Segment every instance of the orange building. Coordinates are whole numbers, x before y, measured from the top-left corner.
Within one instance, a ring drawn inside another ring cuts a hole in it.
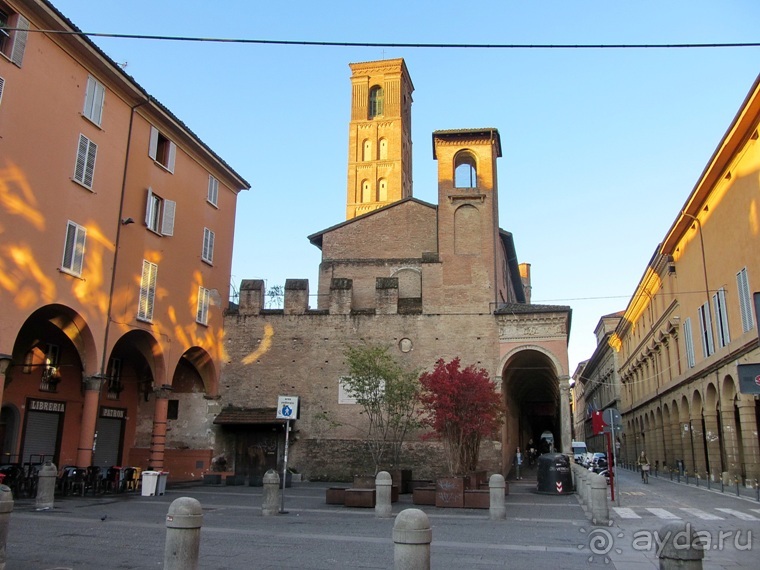
[[[37,0],[0,0],[0,401],[0,452],[3,462],[33,463],[50,458],[59,466],[125,465],[168,470],[172,479],[196,476],[211,463],[209,440],[183,428],[187,422],[204,435],[206,430],[192,418],[204,417],[206,403],[217,394],[223,337],[222,314],[228,299],[237,195],[250,185],[174,116],[83,35],[49,33],[42,30],[73,32],[80,31],[48,2]]]

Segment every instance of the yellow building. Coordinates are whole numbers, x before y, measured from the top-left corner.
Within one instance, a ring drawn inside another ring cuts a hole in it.
[[[618,354],[624,428],[623,455],[630,462],[643,450],[651,462],[704,478],[752,484],[760,475],[758,386],[752,381],[757,374],[750,365],[760,363],[757,317],[752,295],[760,283],[760,144],[757,139],[760,120],[760,77],[754,85],[649,263],[610,342]],[[755,374],[746,383],[741,379],[748,371]]]

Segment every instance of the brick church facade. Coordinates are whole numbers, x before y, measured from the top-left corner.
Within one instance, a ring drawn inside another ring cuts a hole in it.
[[[218,398],[209,408],[214,454],[226,456],[228,468],[241,476],[260,476],[267,468],[282,467],[284,423],[274,418],[278,395],[299,396],[301,417],[292,423],[288,464],[309,478],[339,480],[373,469],[362,444],[367,430],[361,408],[342,391],[339,379],[346,374],[345,347],[364,343],[389,347],[393,355],[409,369],[430,370],[437,360],[460,357],[463,365],[474,364],[487,370],[503,394],[508,416],[498,438],[482,443],[480,466],[490,472],[509,473],[515,448],[551,430],[559,451],[570,449],[569,384],[567,349],[570,327],[570,307],[530,304],[530,265],[518,263],[513,235],[498,226],[497,159],[502,155],[500,133],[493,128],[435,131],[433,135],[433,158],[438,164],[438,204],[425,203],[412,196],[411,145],[411,110],[413,86],[403,59],[352,64],[346,220],[309,236],[310,242],[322,251],[316,308],[309,305],[310,282],[296,278],[286,281],[283,309],[265,309],[265,287],[262,280],[243,280],[238,304],[225,317],[226,364],[223,368]],[[415,432],[405,447],[404,467],[413,469],[416,477],[430,477],[443,472],[443,459],[436,443],[422,442]]]

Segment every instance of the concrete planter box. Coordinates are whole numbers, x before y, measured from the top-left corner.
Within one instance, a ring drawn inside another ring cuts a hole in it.
[[[428,486],[426,487],[420,486],[413,489],[412,496],[413,504],[418,505],[435,505],[436,501],[436,490],[435,486]]]
[[[337,488],[334,487],[326,489],[326,504],[338,504],[343,505],[345,501],[345,488]]]
[[[345,506],[350,507],[373,508],[375,507],[376,498],[375,489],[346,489],[344,495],[345,498],[344,502]]]
[[[490,508],[490,490],[464,490],[464,508],[482,509],[486,509]]]
[[[436,490],[435,507],[461,508],[464,507],[464,500],[465,478],[461,477],[446,477],[437,479],[436,484]]]

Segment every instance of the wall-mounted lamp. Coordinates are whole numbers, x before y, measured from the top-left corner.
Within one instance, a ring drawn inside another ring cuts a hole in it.
[[[128,225],[134,223],[134,219],[131,217],[127,217],[129,218],[123,219],[121,221],[122,225]]]

